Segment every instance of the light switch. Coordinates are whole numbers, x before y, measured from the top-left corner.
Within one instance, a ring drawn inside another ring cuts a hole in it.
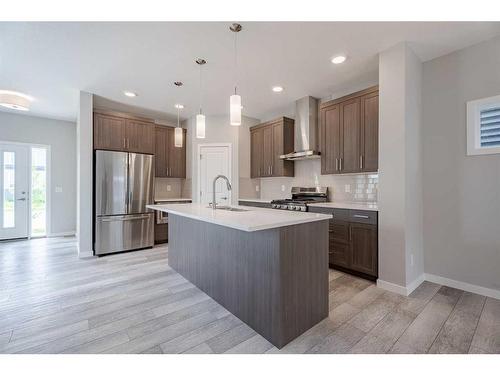
[[[167,185],[167,191],[169,191],[170,193],[171,189],[171,185]]]
[[[281,191],[284,192],[285,190],[285,185],[281,185]]]
[[[55,188],[55,192],[58,193],[62,193],[63,190],[61,186],[56,186]]]
[[[257,186],[256,184],[255,188],[256,192],[259,192],[260,189],[258,184]]]
[[[345,187],[345,192],[347,193],[351,192],[351,188],[350,184],[346,184]]]

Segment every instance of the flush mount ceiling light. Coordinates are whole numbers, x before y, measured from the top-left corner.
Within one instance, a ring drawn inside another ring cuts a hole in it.
[[[274,86],[272,89],[272,91],[278,93],[283,91],[283,87],[279,86]]]
[[[138,95],[137,93],[130,91],[124,91],[124,95],[128,97],[137,97]]]
[[[199,92],[199,113],[196,117],[196,137],[200,139],[206,138],[205,137],[205,117],[202,113],[202,66],[206,64],[206,60],[200,58],[195,61],[199,66],[200,70],[200,78],[199,85],[200,83]]]
[[[33,98],[25,94],[19,92],[6,90],[0,90],[0,105],[7,108],[22,111],[29,111],[30,104]]]
[[[235,75],[234,82],[235,80],[234,94],[230,96],[230,125],[235,126],[240,126],[242,121],[241,122],[242,113],[241,96],[237,94],[237,34],[242,30],[242,26],[237,23],[233,23],[229,28],[234,34],[234,57]]]
[[[340,64],[346,61],[346,56],[344,55],[339,55],[332,58],[331,61],[334,64]]]

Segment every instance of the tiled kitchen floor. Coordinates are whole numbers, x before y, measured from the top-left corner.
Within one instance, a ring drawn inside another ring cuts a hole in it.
[[[0,243],[0,353],[306,353],[500,353],[500,301],[427,282],[423,283],[409,298],[378,289],[373,283],[335,271],[330,271],[330,316],[280,350],[276,348],[170,268],[167,263],[167,247],[84,260],[76,258],[76,243],[74,237]]]

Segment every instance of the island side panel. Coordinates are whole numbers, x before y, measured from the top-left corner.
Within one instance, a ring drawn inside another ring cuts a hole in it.
[[[320,321],[328,315],[328,220],[253,232],[248,232],[174,215],[169,215],[169,265],[276,346],[280,348]]]
[[[328,220],[285,227],[280,230],[280,264],[281,270],[280,275],[282,306],[282,317],[283,321],[281,337],[287,343],[327,317],[329,313],[328,250]]]
[[[168,260],[170,266],[273,344],[281,341],[281,318],[279,281],[280,275],[279,255],[280,251],[279,240],[279,229],[252,232],[248,232],[188,218],[169,213],[169,237]]]

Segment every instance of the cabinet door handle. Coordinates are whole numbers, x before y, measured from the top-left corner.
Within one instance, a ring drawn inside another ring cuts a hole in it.
[[[271,172],[270,173],[272,176],[273,172],[273,167],[271,164],[270,169]]]
[[[339,160],[339,170],[340,170],[344,169],[342,167],[342,163],[343,159],[342,156]]]
[[[364,215],[354,214],[353,217],[358,218],[369,219],[369,216],[368,215]]]
[[[349,226],[349,240],[352,241],[352,228],[353,227]]]
[[[338,163],[339,161],[337,157],[335,160],[335,170],[338,171],[339,169],[339,165]]]
[[[363,169],[363,157],[364,156],[360,155],[360,169]]]
[[[126,138],[123,138],[123,148],[126,148]]]

